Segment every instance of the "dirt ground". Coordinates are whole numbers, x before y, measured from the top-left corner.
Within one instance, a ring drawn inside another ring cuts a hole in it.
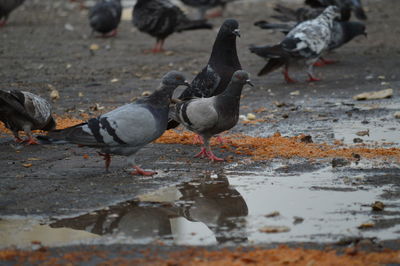
[[[166,54],[144,54],[143,50],[153,47],[154,39],[137,31],[128,20],[121,21],[117,38],[104,39],[91,36],[87,20],[87,11],[79,9],[76,5],[57,1],[28,2],[12,14],[8,25],[0,30],[0,89],[16,88],[30,91],[48,98],[52,89],[59,90],[60,98],[52,102],[54,114],[82,118],[82,113],[94,116],[128,102],[157,87],[161,76],[172,69],[184,72],[190,81],[206,63],[218,28],[224,18],[213,19],[214,30],[195,31],[172,35],[165,43]],[[259,78],[255,75],[265,62],[249,52],[248,45],[255,44],[277,43],[282,37],[280,33],[264,31],[252,26],[255,21],[269,18],[273,13],[272,4],[280,1],[239,2],[229,6],[225,16],[239,20],[242,37],[237,41],[239,56],[243,68],[251,73],[255,88],[246,88],[243,93],[241,114],[255,113],[257,117],[266,116],[265,122],[253,124],[239,123],[232,132],[265,137],[278,131],[287,136],[310,134],[315,142],[333,143],[337,137],[332,132],[332,125],[338,122],[345,129],[347,125],[364,121],[377,121],[390,125],[394,133],[399,131],[399,122],[394,117],[394,112],[400,110],[398,89],[400,85],[400,48],[398,41],[400,34],[400,3],[396,0],[374,1],[363,1],[368,11],[367,31],[369,38],[359,37],[328,56],[341,62],[315,70],[322,81],[310,84],[303,82],[287,85],[279,71]],[[286,173],[299,173],[306,172],[330,163],[326,161],[313,164],[308,160],[300,158],[253,161],[246,155],[238,155],[231,151],[222,153],[216,146],[216,153],[226,157],[231,156],[230,162],[214,163],[192,158],[199,146],[193,145],[167,144],[150,144],[137,153],[137,161],[143,168],[155,170],[160,173],[153,178],[133,177],[128,174],[125,158],[115,157],[111,164],[110,173],[105,173],[102,160],[97,155],[95,150],[68,145],[21,146],[13,143],[11,136],[0,132],[0,216],[22,215],[53,217],[72,216],[109,206],[161,188],[191,180],[207,170],[224,171],[250,171],[268,168],[277,161],[288,165]],[[400,200],[398,161],[388,167],[377,166],[373,171],[387,176],[384,180],[370,179],[371,186],[390,185],[391,190],[387,192],[391,200]],[[361,107],[352,98],[356,93],[392,88],[395,92],[392,98],[369,102],[365,108]],[[386,219],[383,226],[400,224],[397,219]],[[304,73],[296,73],[295,77],[305,79]],[[276,101],[286,103],[283,107],[276,107]],[[396,215],[400,210],[400,203],[395,206]],[[371,127],[379,128],[379,124],[371,123]],[[89,49],[94,44],[98,45],[98,49]],[[393,244],[391,248],[398,249],[399,245]],[[107,250],[111,252],[114,247],[108,246]],[[264,112],[254,113],[264,107]]]

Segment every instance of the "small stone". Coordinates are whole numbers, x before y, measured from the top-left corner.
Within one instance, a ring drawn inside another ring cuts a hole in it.
[[[332,161],[332,167],[342,167],[350,164],[350,161],[347,160],[342,158],[334,158]]]
[[[400,119],[400,111],[396,112],[395,112],[394,116],[396,119]]]
[[[392,97],[393,93],[393,89],[390,88],[388,89],[378,91],[368,92],[363,93],[353,96],[353,99],[356,100],[372,100],[388,98]]]
[[[286,226],[265,226],[258,230],[263,233],[276,233],[289,232],[290,230],[290,228]]]
[[[275,212],[272,212],[268,214],[265,215],[266,218],[267,216],[267,218],[279,216],[281,214],[277,211],[273,211]]]
[[[283,107],[287,105],[283,102],[278,101],[274,101],[273,103],[276,107],[280,108],[281,107]]]
[[[256,118],[256,116],[252,113],[248,113],[247,115],[247,119],[250,120],[255,120]]]
[[[306,136],[302,136],[300,139],[301,142],[304,143],[313,143],[312,137],[309,135],[304,135]]]
[[[369,223],[364,223],[358,226],[357,228],[360,229],[365,229],[374,227],[376,225],[372,222],[367,222]]]
[[[283,113],[282,118],[286,119],[290,117],[289,116],[288,114],[284,114]]]
[[[360,131],[355,134],[358,136],[369,136],[369,130],[364,130],[366,131]]]
[[[91,44],[89,48],[91,51],[95,51],[100,49],[100,46],[97,44]]]
[[[294,219],[293,224],[298,224],[303,222],[304,220],[304,218],[298,216],[294,216],[293,219]]]
[[[50,98],[54,101],[60,99],[60,95],[58,91],[56,89],[52,89],[54,90],[51,90],[50,94]]]
[[[363,139],[359,138],[354,138],[353,141],[353,143],[363,143]]]
[[[372,209],[372,210],[377,211],[383,211],[385,207],[384,203],[380,201],[376,201],[371,205]]]
[[[142,94],[142,96],[147,96],[151,95],[151,91],[144,91]]]
[[[289,94],[292,96],[296,96],[300,95],[300,91],[298,90],[294,91]]]

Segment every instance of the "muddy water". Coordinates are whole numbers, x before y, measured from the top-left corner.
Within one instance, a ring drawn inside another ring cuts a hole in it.
[[[32,241],[41,241],[44,245],[55,246],[82,243],[150,243],[158,239],[168,244],[205,245],[229,243],[258,244],[271,242],[308,241],[328,242],[337,241],[345,237],[376,237],[382,240],[399,238],[400,224],[394,224],[388,228],[381,229],[372,227],[368,230],[357,229],[360,224],[373,223],[375,219],[386,219],[385,215],[371,210],[370,204],[377,200],[382,200],[381,196],[391,185],[374,186],[364,181],[375,174],[373,170],[377,166],[372,162],[362,162],[339,170],[328,166],[312,172],[298,173],[287,171],[288,165],[277,165],[263,172],[231,172],[227,170],[223,173],[202,175],[192,181],[161,189],[149,194],[144,194],[133,200],[81,215],[55,219],[40,217],[3,217],[0,221],[0,248],[11,246],[28,247]],[[399,207],[395,200],[385,199],[386,213],[392,213],[391,218],[400,218]],[[271,233],[261,232],[272,227],[283,232]]]

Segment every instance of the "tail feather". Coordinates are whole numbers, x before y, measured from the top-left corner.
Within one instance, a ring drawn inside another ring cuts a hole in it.
[[[286,64],[286,60],[283,58],[271,58],[265,66],[261,69],[257,75],[260,76],[265,75],[285,65]]]
[[[278,58],[285,57],[288,55],[287,54],[283,49],[281,44],[277,44],[279,45],[270,46],[266,45],[267,46],[255,46],[253,45],[249,47],[249,48],[251,52],[256,54],[261,57],[268,58]]]
[[[280,31],[286,34],[287,33],[296,25],[294,24],[283,24],[273,23],[269,23],[265,21],[259,21],[254,23],[254,24],[262,29],[275,29]]]
[[[189,30],[206,29],[212,29],[213,27],[213,25],[209,23],[207,23],[207,20],[189,20],[184,23],[183,23],[177,28],[177,32],[185,31]]]

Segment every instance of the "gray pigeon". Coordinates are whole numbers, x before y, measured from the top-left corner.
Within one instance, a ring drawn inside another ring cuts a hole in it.
[[[15,9],[21,5],[25,0],[0,0],[0,27],[5,25],[6,24],[10,13]]]
[[[340,47],[347,43],[357,36],[362,35],[367,36],[365,24],[360,22],[352,21],[337,21],[333,20],[332,35],[328,47],[327,51],[331,51]],[[293,22],[283,23],[284,24],[269,23],[265,21],[259,21],[254,24],[263,29],[271,29],[278,30],[287,35],[298,23]],[[328,64],[336,61],[326,59],[320,56],[320,61],[313,65],[319,65]]]
[[[327,7],[331,5],[334,5],[340,8],[342,15],[342,19],[347,20],[349,20],[351,15],[351,11],[353,11],[358,19],[365,20],[367,19],[367,17],[364,10],[362,6],[361,0],[305,0],[305,4],[310,6],[314,8],[323,8]],[[343,17],[347,12],[347,18]]]
[[[220,8],[225,9],[227,3],[235,1],[236,0],[181,0],[184,4],[198,9],[199,11],[199,17],[200,19],[204,19],[207,11],[209,9],[217,7],[222,7]],[[222,15],[222,10],[220,13],[216,13],[209,16],[218,16]]]
[[[89,19],[90,25],[94,31],[102,33],[104,37],[114,37],[117,33],[117,28],[119,24],[121,19],[122,11],[121,0],[102,0],[92,7],[89,13]]]
[[[300,23],[289,32],[280,44],[272,46],[254,46],[250,47],[250,51],[262,57],[269,59],[268,63],[264,67],[258,74],[260,76],[271,72],[283,66],[284,66],[284,77],[287,82],[296,82],[289,76],[288,71],[290,65],[296,64],[308,66],[308,71],[309,81],[319,81],[313,74],[313,65],[318,60],[322,53],[328,49],[332,36],[333,20],[339,16],[339,9],[335,6],[329,6],[317,18]]]
[[[209,97],[217,95],[223,92],[226,88],[231,80],[233,73],[238,70],[242,69],[237,53],[236,44],[236,38],[240,36],[239,25],[237,21],[233,19],[226,19],[222,25],[215,40],[208,63],[202,70],[193,80],[190,87],[183,91],[179,98],[181,100],[187,100],[196,97]],[[180,124],[174,120],[170,120],[168,124],[168,129],[174,128]]]
[[[133,24],[142,32],[149,34],[157,39],[155,46],[152,50],[153,53],[163,52],[163,43],[167,37],[175,32],[200,29],[212,29],[212,25],[205,20],[190,20],[179,7],[175,5],[168,0],[137,0],[137,1],[133,9]]]
[[[181,85],[189,85],[184,76],[179,72],[175,71],[171,71],[163,77],[160,87],[153,92],[150,96],[142,98],[133,103],[129,103],[100,116],[89,120],[85,123],[80,124],[66,129],[50,132],[46,139],[52,141],[63,140],[84,146],[99,148],[102,149],[100,155],[104,157],[106,170],[108,170],[111,160],[111,154],[127,156],[130,163],[132,163],[135,170],[132,174],[149,175],[157,174],[154,172],[147,172],[135,165],[134,158],[135,153],[147,144],[158,138],[163,134],[167,127],[169,107],[172,94],[175,89]]]
[[[55,128],[56,124],[51,114],[51,105],[44,99],[36,95],[26,91],[10,90],[8,91],[0,90],[0,121],[4,122],[5,126],[10,129],[13,133],[17,142],[24,142],[19,136],[19,131],[25,131],[28,137],[25,141],[28,144],[38,144],[31,134],[31,130],[41,130],[48,131]]]
[[[178,103],[172,108],[171,113],[175,120],[180,122],[188,129],[196,133],[202,137],[204,141],[204,145],[199,153],[194,157],[207,157],[213,161],[223,161],[223,159],[219,158],[212,153],[209,141],[211,137],[222,132],[230,129],[236,125],[238,121],[239,115],[240,98],[243,86],[246,84],[253,86],[249,78],[249,74],[242,70],[238,70],[233,75],[231,81],[225,91],[218,95],[208,98],[198,98]]]

